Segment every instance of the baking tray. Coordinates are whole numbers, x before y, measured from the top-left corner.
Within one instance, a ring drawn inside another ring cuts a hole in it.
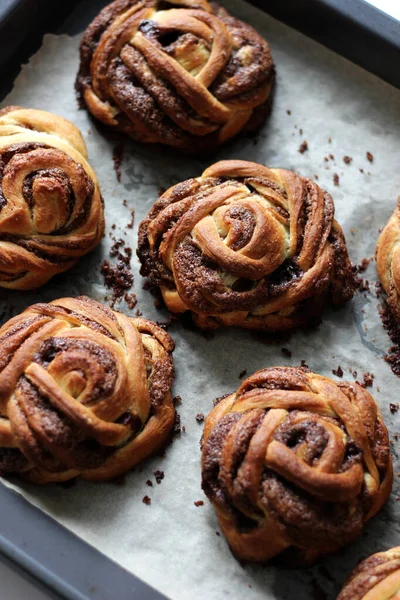
[[[122,600],[134,598],[146,600],[157,600],[165,597],[82,540],[13,491],[0,484],[0,505],[3,517],[0,533],[0,551],[49,588],[65,598],[73,600]],[[251,0],[255,5],[320,42],[400,88],[400,73],[398,66],[400,47],[400,23],[361,0],[268,0]],[[0,4],[1,57],[3,76],[0,88],[0,100],[11,89],[14,78],[20,67],[40,45],[42,34],[46,31],[75,34],[85,28],[90,12],[94,16],[107,1],[92,2],[88,0],[68,3],[68,12],[54,14],[54,4],[46,0],[14,0]]]

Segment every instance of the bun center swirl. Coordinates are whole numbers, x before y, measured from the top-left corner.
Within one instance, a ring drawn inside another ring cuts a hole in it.
[[[268,368],[248,378],[236,392],[221,401],[210,414],[205,423],[203,454],[203,488],[215,506],[223,530],[234,552],[244,559],[263,561],[290,549],[293,555],[311,562],[319,555],[335,550],[358,535],[365,521],[375,514],[390,493],[392,472],[387,431],[372,397],[357,384],[336,383],[320,376],[293,368]]]
[[[345,302],[353,295],[354,281],[341,229],[335,220],[332,198],[313,182],[290,172],[243,161],[223,161],[208,168],[201,177],[178,184],[163,194],[140,227],[138,253],[142,266],[141,273],[150,277],[161,289],[168,308],[174,312],[192,311],[199,326],[213,327],[223,324],[234,324],[251,328],[278,329],[292,327],[317,313],[328,291],[335,303]]]
[[[79,257],[94,249],[104,233],[104,221],[102,199],[95,174],[87,162],[86,146],[78,130],[70,123],[60,117],[41,111],[16,107],[8,107],[0,111],[0,286],[18,289],[31,289],[43,284],[54,275],[71,267]]]
[[[60,235],[76,227],[78,219],[82,220],[88,210],[88,204],[94,191],[92,182],[86,174],[82,166],[61,151],[33,144],[20,147],[12,146],[8,149],[9,153],[16,152],[2,170],[2,194],[6,204],[0,214],[0,225],[4,233],[8,233],[29,236],[37,234],[47,234]]]
[[[5,325],[0,332],[2,347],[0,354],[0,468],[7,472],[21,472],[34,481],[64,480],[78,475],[92,479],[106,479],[124,472],[159,447],[168,436],[175,415],[169,392],[173,376],[171,354],[173,347],[172,339],[155,325],[143,319],[132,319],[113,312],[92,300],[83,297],[75,299],[62,299],[49,304],[34,305]]]
[[[153,0],[146,2],[131,0],[123,3],[115,1],[102,11],[85,32],[81,46],[81,65],[77,80],[77,88],[83,100],[92,114],[108,125],[120,129],[139,141],[164,143],[193,152],[222,142],[236,134],[245,126],[255,128],[266,115],[268,108],[267,103],[273,78],[273,67],[268,45],[252,28],[232,17],[220,6],[210,4],[204,0],[186,0],[178,3]]]

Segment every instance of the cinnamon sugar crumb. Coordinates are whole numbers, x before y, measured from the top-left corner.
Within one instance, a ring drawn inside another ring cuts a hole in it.
[[[160,484],[161,482],[164,478],[164,472],[160,470],[156,470],[154,473],[154,474],[157,484]]]
[[[124,142],[122,141],[115,145],[113,149],[113,162],[114,170],[116,174],[117,181],[120,182],[121,178],[121,166],[123,161],[124,151]]]
[[[363,380],[360,384],[360,386],[364,388],[364,389],[368,387],[372,387],[374,378],[374,374],[369,372],[363,374]]]
[[[299,153],[303,153],[307,151],[308,149],[308,142],[305,140],[304,140],[299,147],[298,151]]]

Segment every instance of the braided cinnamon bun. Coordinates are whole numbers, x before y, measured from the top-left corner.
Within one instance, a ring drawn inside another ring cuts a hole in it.
[[[190,310],[198,326],[205,328],[234,325],[251,329],[276,330],[290,329],[316,318],[322,310],[327,294],[336,305],[352,299],[355,284],[342,230],[334,218],[334,207],[332,197],[312,181],[285,170],[272,169],[249,161],[220,161],[209,168],[199,178],[187,180],[167,190],[155,204],[139,228],[138,256],[142,264],[141,274],[160,287],[166,304],[170,311],[178,313]]]
[[[160,143],[193,152],[219,144],[232,137],[244,128],[251,130],[259,126],[269,111],[269,99],[274,69],[268,45],[252,27],[230,16],[225,9],[206,0],[116,0],[102,10],[85,32],[81,45],[81,61],[76,86],[80,98],[93,116],[112,128],[120,130],[139,142]]]
[[[387,295],[387,302],[397,321],[400,321],[400,219],[400,199],[399,197],[397,206],[394,212],[381,234],[378,241],[376,251],[376,259],[378,275],[385,291]]]
[[[17,473],[35,483],[67,480],[78,476],[92,480],[106,480],[120,475],[157,450],[168,440],[174,422],[175,412],[170,393],[173,377],[172,353],[174,344],[170,336],[153,322],[140,318],[129,318],[85,297],[59,299],[48,304],[35,304],[6,323],[0,330],[0,472]]]
[[[69,121],[45,111],[10,106],[0,110],[0,286],[13,289],[28,290],[42,285],[55,275],[72,267],[78,259],[90,251],[98,244],[104,233],[104,220],[102,200],[96,175],[88,163],[86,146],[78,129]]]
[[[220,400],[205,421],[202,457],[202,487],[216,509],[221,528],[234,554],[244,560],[263,562],[281,554],[285,561],[309,564],[322,555],[335,551],[358,536],[365,522],[379,510],[390,494],[393,476],[387,429],[375,401],[368,392],[356,383],[335,382],[300,368],[271,367],[257,372],[245,380],[237,391]]]
[[[338,600],[397,600],[400,596],[400,547],[396,547],[383,552],[377,553],[369,557],[360,563],[352,573],[343,588],[337,599]]]

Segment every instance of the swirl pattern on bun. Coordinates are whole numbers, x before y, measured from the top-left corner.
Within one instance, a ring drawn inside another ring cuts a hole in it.
[[[81,99],[93,116],[112,128],[120,130],[140,142],[164,144],[192,152],[215,146],[234,136],[244,128],[251,130],[259,126],[269,112],[269,99],[274,69],[268,45],[253,28],[229,15],[223,7],[202,0],[117,0],[102,10],[85,32],[81,45],[81,62],[76,84]]]
[[[47,304],[35,304],[6,323],[0,330],[0,472],[16,473],[33,482],[63,481],[79,476],[85,479],[104,480],[119,476],[156,451],[168,441],[174,421],[175,413],[170,391],[174,375],[172,357],[174,344],[170,336],[153,322],[140,318],[129,318],[86,297],[60,299]]]
[[[13,289],[26,290],[41,286],[56,274],[68,269],[98,244],[104,233],[103,203],[96,175],[88,163],[86,146],[78,129],[69,121],[45,111],[10,106],[0,110],[0,286]]]
[[[338,597],[337,600],[396,600],[400,594],[400,547],[396,547],[386,551],[377,553],[364,560],[354,569]]]
[[[255,163],[233,160],[219,162],[210,167],[198,178],[185,181],[167,190],[155,204],[139,228],[138,256],[142,264],[141,274],[149,278],[153,284],[160,287],[168,309],[175,313],[191,311],[197,325],[204,328],[234,325],[251,329],[272,330],[290,329],[318,318],[328,297],[335,304],[345,303],[354,295],[355,283],[342,230],[334,218],[333,198],[313,181],[286,170],[272,169]]]
[[[310,564],[320,556],[334,551],[356,538],[365,524],[382,506],[390,494],[393,476],[388,434],[378,407],[370,394],[356,383],[336,382],[300,368],[271,367],[257,372],[245,380],[237,391],[219,401],[205,421],[202,457],[202,487],[216,509],[221,528],[234,554],[241,560],[265,562],[279,555],[286,561]]]

